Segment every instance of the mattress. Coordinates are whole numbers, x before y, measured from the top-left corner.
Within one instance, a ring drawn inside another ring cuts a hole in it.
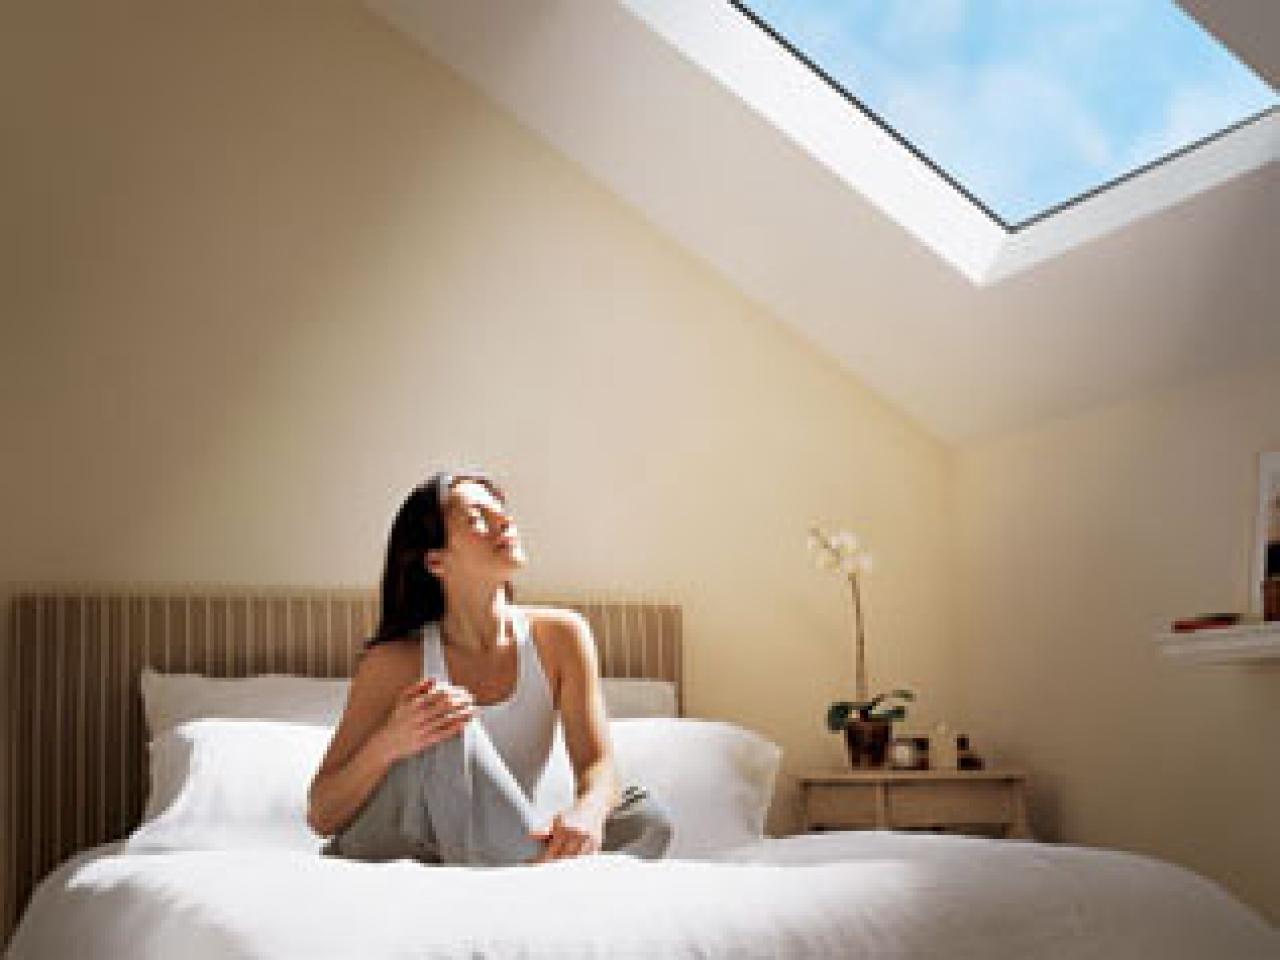
[[[90,958],[483,957],[743,957],[948,958],[952,960],[1204,960],[1274,960],[1280,956],[1280,933],[1218,884],[1187,869],[1147,856],[1094,848],[954,835],[860,830],[768,839],[698,860],[642,861],[610,854],[511,868],[430,867],[410,861],[359,863],[292,851],[213,851],[127,854],[119,843],[96,847],[64,863],[38,886],[8,949],[9,960]]]

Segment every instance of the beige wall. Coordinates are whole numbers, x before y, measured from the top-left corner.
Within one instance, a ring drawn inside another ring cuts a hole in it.
[[[530,590],[602,591],[674,598],[685,605],[689,712],[746,723],[784,745],[787,769],[840,761],[840,743],[821,727],[826,702],[850,691],[847,599],[839,583],[809,568],[802,537],[811,519],[853,526],[873,547],[879,567],[867,595],[873,681],[917,688],[919,725],[953,713],[946,527],[950,516],[951,454],[646,223],[640,216],[353,3],[148,1],[119,6],[27,0],[0,9],[0,116],[8,126],[0,156],[0,207],[6,219],[1,260],[0,451],[1,580],[369,585],[377,578],[386,527],[402,495],[434,467],[459,461],[490,467],[507,483],[533,559],[522,584]],[[783,781],[771,829],[790,829],[794,790]]]
[[[962,610],[963,712],[984,741],[1037,775],[1033,821],[1042,833],[1068,842],[1125,849],[1173,860],[1216,879],[1280,922],[1280,765],[1276,764],[1280,722],[1280,664],[1187,667],[1168,661],[1157,649],[1152,634],[1171,619],[1199,612],[1248,608],[1259,451],[1280,449],[1280,364],[1273,362],[1256,370],[1198,383],[963,449],[957,460]]]

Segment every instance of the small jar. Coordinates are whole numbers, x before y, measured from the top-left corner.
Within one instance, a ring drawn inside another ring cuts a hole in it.
[[[889,760],[891,768],[898,770],[918,769],[920,759],[916,744],[915,737],[898,737],[892,741],[889,750]]]

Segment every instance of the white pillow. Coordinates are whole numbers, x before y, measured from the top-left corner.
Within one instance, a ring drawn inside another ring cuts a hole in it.
[[[129,850],[272,848],[317,851],[324,843],[306,824],[307,789],[329,743],[331,729],[325,726],[277,721],[204,719],[185,722],[161,734],[152,743],[153,798],[163,799],[126,842]],[[781,756],[780,747],[750,730],[728,722],[674,718],[642,718],[609,721],[620,779],[647,787],[669,812],[674,824],[670,857],[697,858],[760,840]],[[547,812],[569,807],[575,795],[572,770],[558,724],[556,742],[534,799]]]
[[[624,786],[632,783],[646,787],[671,815],[674,836],[667,857],[694,859],[760,840],[764,834],[764,824],[782,755],[780,746],[752,731],[731,722],[680,718],[639,718],[610,720],[610,732],[618,773]],[[545,813],[563,809],[573,802],[575,782],[559,723],[551,755],[534,797],[537,804]]]
[[[187,721],[206,718],[276,720],[335,727],[345,706],[349,681],[341,678],[328,679],[278,674],[271,674],[242,678],[217,678],[194,674],[163,674],[144,666],[140,676],[140,686],[147,725],[153,738]]]
[[[241,678],[222,678],[193,674],[164,674],[146,666],[140,674],[140,686],[146,722],[153,742],[148,795],[144,810],[144,820],[152,819],[173,802],[182,783],[185,767],[174,759],[176,750],[171,746],[160,756],[153,745],[168,731],[190,721],[205,719],[275,720],[335,728],[345,707],[350,681],[342,678],[331,679],[279,674],[270,674]],[[607,677],[603,682],[603,694],[609,716],[676,716],[675,684],[665,681]]]
[[[141,671],[140,686],[148,729],[153,737],[186,721],[206,718],[275,720],[336,726],[344,710],[350,681],[344,678],[330,679],[278,674],[271,674],[242,678],[217,678],[194,674],[162,674],[147,666]],[[605,678],[602,682],[603,695],[609,717],[677,716],[675,685],[669,681],[623,678]]]
[[[328,745],[332,730],[323,726],[275,721],[205,719],[186,722],[164,732],[152,742],[152,766],[159,780],[173,783],[172,796],[126,840],[128,852],[204,849],[277,848],[317,852],[324,842],[306,823],[307,789]]]

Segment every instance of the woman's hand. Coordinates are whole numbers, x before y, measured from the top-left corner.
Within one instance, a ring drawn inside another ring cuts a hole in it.
[[[376,734],[379,748],[394,762],[414,755],[444,740],[457,735],[474,714],[474,699],[467,689],[432,678],[427,678],[404,688],[398,695],[391,711]]]
[[[546,841],[546,845],[542,853],[530,863],[541,863],[557,859],[596,854],[601,850],[605,818],[593,810],[575,806],[556,815],[549,828],[542,831],[534,831],[529,836]]]

